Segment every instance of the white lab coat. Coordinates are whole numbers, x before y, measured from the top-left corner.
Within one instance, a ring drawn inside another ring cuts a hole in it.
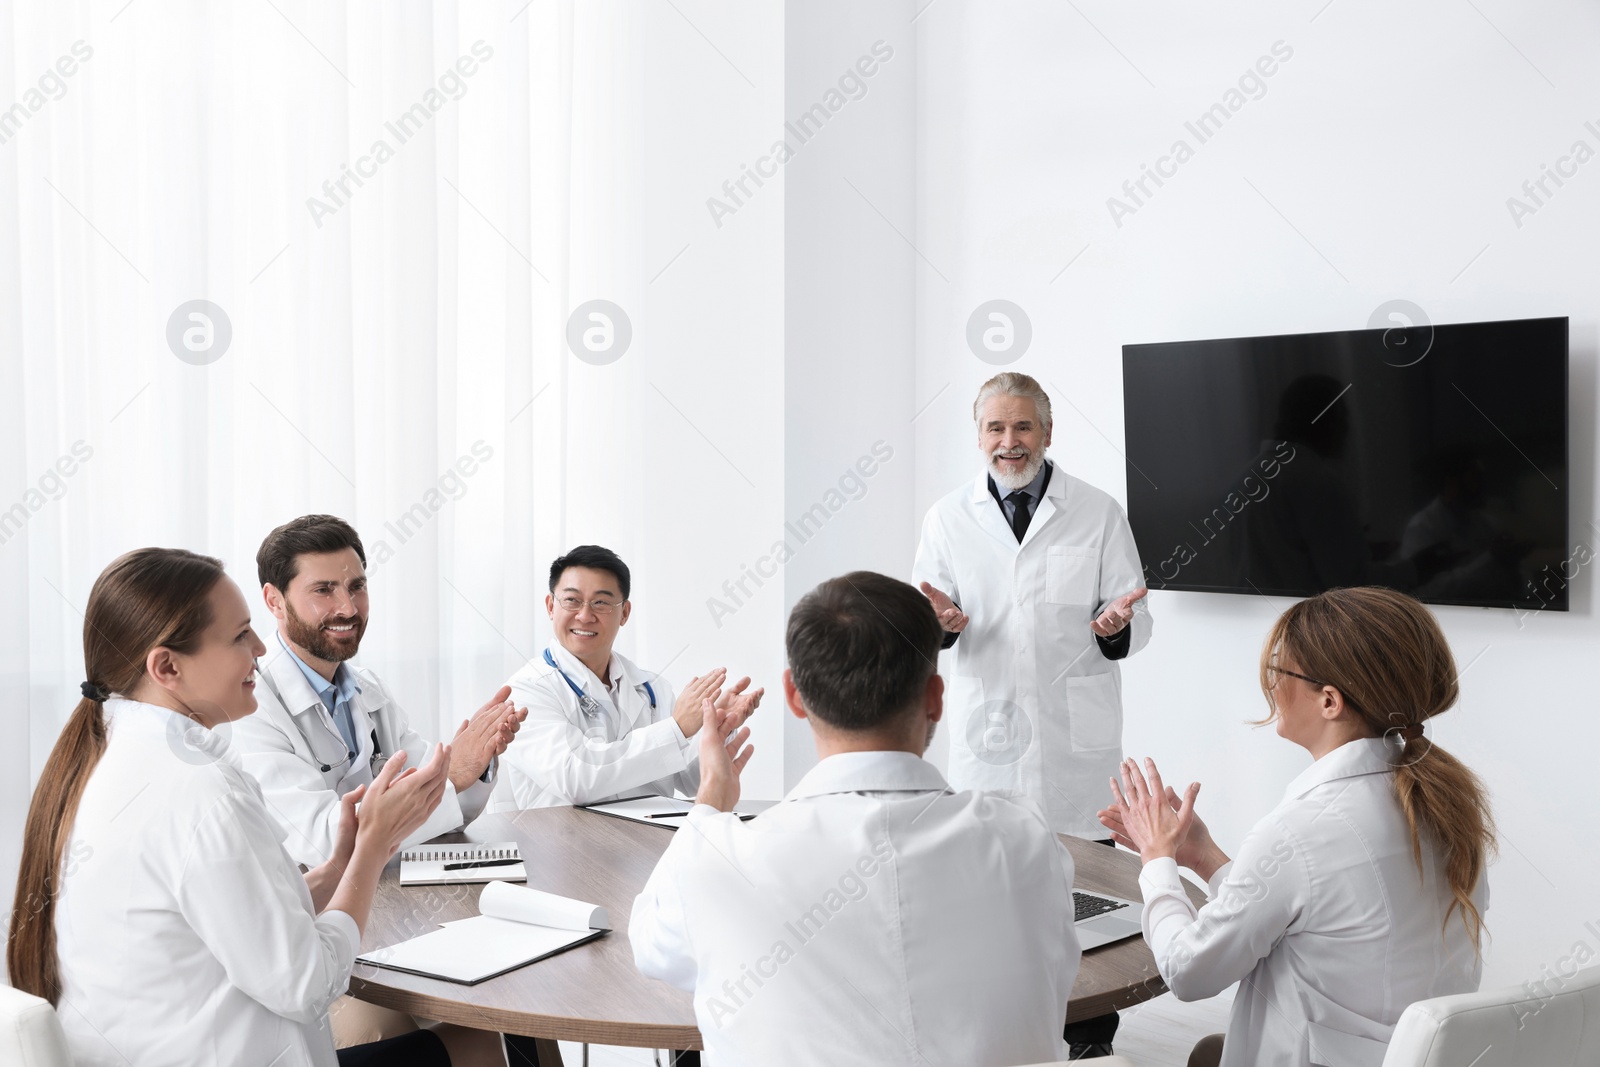
[[[862,752],[831,755],[807,773],[782,802],[749,822],[698,804],[668,847],[632,908],[628,932],[640,972],[691,992],[708,1059],[723,1067],[865,1064],[929,1067],[1032,1063],[1066,1059],[1062,1027],[1080,956],[1073,920],[1071,857],[1030,799],[952,791],[933,765],[907,752]]]
[[[407,767],[418,767],[429,757],[433,746],[412,729],[405,713],[372,670],[346,665],[357,672],[360,689],[353,702],[352,717],[359,749],[355,758],[346,762],[347,748],[324,703],[279,640],[269,638],[267,656],[258,662],[257,712],[224,728],[242,766],[259,781],[270,812],[287,831],[285,847],[297,862],[313,868],[331,856],[340,818],[339,797],[361,785],[369,784],[385,758],[403,749],[407,752]],[[435,811],[403,844],[410,845],[459,829],[483,811],[493,788],[494,763],[485,780],[458,795],[449,781]]]
[[[552,657],[570,679],[601,704],[602,714],[591,719],[581,712],[577,695],[540,653],[509,680],[515,705],[528,711],[527,718],[503,757],[502,785],[493,802],[496,810],[587,804],[633,795],[673,795],[675,788],[692,797],[698,788],[698,744],[694,737],[685,737],[673,717],[674,691],[665,678],[643,671],[625,657],[613,651],[609,668],[614,690],[610,691],[581,661],[557,642],[549,646]],[[655,708],[651,707],[646,681],[655,692]]]
[[[1395,1024],[1408,1004],[1423,999],[1478,990],[1482,969],[1458,910],[1445,922],[1451,898],[1441,859],[1423,836],[1423,878],[1414,859],[1408,827],[1395,794],[1385,744],[1380,738],[1348,742],[1314,763],[1290,783],[1282,803],[1250,832],[1233,860],[1210,879],[1210,901],[1196,914],[1171,859],[1154,860],[1141,871],[1145,934],[1164,980],[1180,1001],[1209,998],[1241,979],[1225,1041],[1222,1067],[1380,1067]],[[1488,908],[1487,882],[1481,880],[1473,896],[1481,914]]]
[[[334,910],[314,917],[308,887],[280,842],[283,832],[269,816],[256,782],[239,768],[222,735],[205,730],[166,708],[114,698],[104,706],[109,728],[108,748],[90,775],[72,828],[55,922],[63,991],[58,1011],[77,1067],[231,1066],[331,1067],[336,1061],[326,1010],[345,989],[361,936],[351,916]]]
[[[954,670],[945,699],[949,736],[949,780],[955,788],[1019,790],[1039,801],[1056,831],[1097,840],[1107,836],[1094,814],[1104,803],[1106,783],[1121,761],[1122,713],[1119,667],[1100,652],[1089,623],[1113,600],[1145,585],[1135,543],[1121,507],[1108,495],[1056,467],[1020,545],[987,486],[987,473],[937,501],[925,516],[913,571],[914,583],[927,582],[949,594],[970,618],[953,648]],[[1141,599],[1131,622],[1130,656],[1143,648],[1151,636],[1152,620]]]

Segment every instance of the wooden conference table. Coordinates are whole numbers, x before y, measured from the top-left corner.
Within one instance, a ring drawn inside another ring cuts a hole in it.
[[[445,836],[442,841],[517,841],[526,860],[529,886],[605,906],[614,927],[610,935],[471,987],[357,963],[348,988],[351,996],[424,1018],[552,1041],[541,1053],[558,1055],[553,1040],[665,1049],[701,1049],[690,993],[642,976],[635,967],[627,934],[632,904],[674,831],[560,806],[478,818],[462,833]],[[1091,1018],[1153,998],[1166,990],[1143,939],[1134,937],[1084,953],[1066,1016],[1071,1021]],[[382,877],[362,946],[366,952],[435,930],[440,922],[476,915],[481,885],[400,887],[396,861]],[[1136,855],[1063,835],[1074,859],[1076,887],[1136,900],[1139,863]],[[746,802],[742,809],[757,812],[768,805]],[[1191,897],[1201,904],[1204,894],[1190,885]]]

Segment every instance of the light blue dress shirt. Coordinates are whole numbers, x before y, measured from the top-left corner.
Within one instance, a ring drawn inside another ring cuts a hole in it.
[[[280,631],[277,636],[280,643],[302,672],[329,712],[351,758],[359,751],[354,732],[352,704],[355,696],[361,689],[354,671],[345,663],[339,663],[332,683],[305,663],[284,640]]]

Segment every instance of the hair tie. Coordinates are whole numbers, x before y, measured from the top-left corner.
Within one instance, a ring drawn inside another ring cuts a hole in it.
[[[111,695],[109,690],[104,687],[89,681],[83,681],[80,686],[80,690],[84,698],[97,703],[104,703]]]
[[[1392,727],[1385,732],[1385,740],[1402,747],[1408,742],[1421,739],[1425,733],[1423,723],[1417,722],[1401,727]]]

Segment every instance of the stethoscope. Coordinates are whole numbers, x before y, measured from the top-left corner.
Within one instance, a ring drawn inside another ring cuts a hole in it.
[[[318,766],[320,771],[325,774],[346,764],[352,764],[357,753],[348,749],[343,738],[321,717],[312,715],[323,725],[325,732],[332,733],[340,750],[346,753],[343,758],[329,763],[317,752],[316,744],[287,704],[269,673],[262,668],[258,660],[256,668],[257,677],[264,681],[273,695],[300,733]],[[372,731],[373,755],[369,767],[375,777],[389,758],[381,754],[376,728]]]
[[[579,708],[587,718],[595,718],[604,714],[604,707],[597,699],[587,694],[584,689],[577,685],[555,661],[547,647],[543,653],[543,659],[549,666],[556,669],[573,693],[577,695]],[[652,686],[645,680],[644,685],[652,713],[656,708],[656,698]]]

